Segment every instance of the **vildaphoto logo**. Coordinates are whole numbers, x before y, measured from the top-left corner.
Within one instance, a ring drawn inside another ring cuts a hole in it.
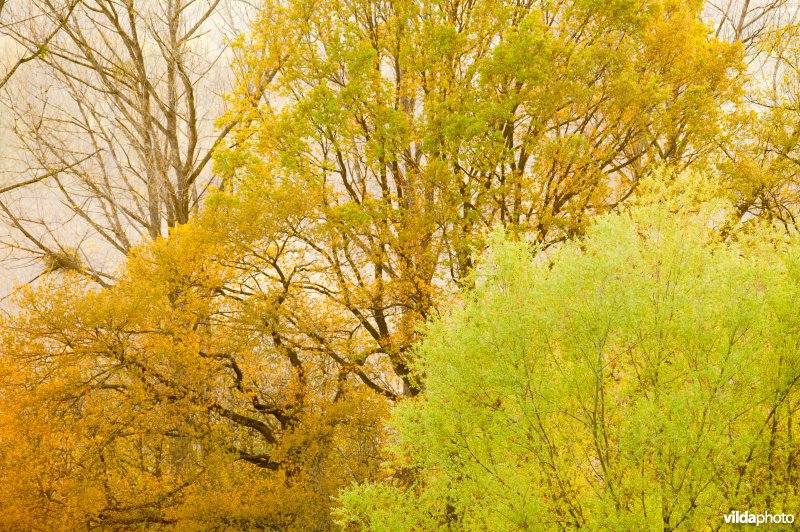
[[[728,514],[722,515],[726,524],[754,524],[758,526],[762,524],[793,524],[795,519],[794,514],[780,514],[762,513],[758,514],[747,511],[743,512],[733,511]]]

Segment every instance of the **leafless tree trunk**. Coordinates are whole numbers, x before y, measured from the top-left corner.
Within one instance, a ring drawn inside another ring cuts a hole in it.
[[[82,271],[104,285],[111,281],[111,267],[139,241],[165,235],[171,228],[187,222],[215,180],[209,166],[212,154],[238,120],[234,117],[216,127],[214,122],[224,109],[224,94],[231,71],[225,59],[229,55],[224,15],[238,0],[75,0],[66,7],[55,0],[39,0],[28,6],[27,16],[41,20],[35,24],[10,24],[2,29],[23,51],[27,69],[5,85],[21,172],[15,172],[0,183],[0,214],[12,230],[13,239],[6,243],[27,255],[44,258],[47,269],[63,268]],[[57,28],[43,40],[38,27]]]

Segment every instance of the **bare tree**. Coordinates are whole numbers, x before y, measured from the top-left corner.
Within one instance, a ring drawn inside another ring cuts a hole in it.
[[[714,32],[716,37],[730,42],[739,41],[749,50],[755,46],[762,35],[772,27],[779,25],[797,8],[796,3],[792,0],[709,0],[706,4],[706,14],[714,23]]]
[[[28,6],[28,18],[39,23],[6,25],[2,31],[24,50],[23,58],[31,62],[23,75],[18,75],[5,87],[8,100],[21,173],[15,172],[0,189],[0,213],[12,231],[6,244],[31,256],[44,258],[46,269],[80,270],[104,285],[111,281],[110,268],[139,241],[164,235],[172,228],[186,222],[214,181],[210,166],[211,155],[237,122],[236,116],[214,125],[224,108],[224,93],[230,69],[223,59],[229,55],[224,15],[237,0],[81,0],[66,7],[53,0],[40,0]],[[38,28],[44,26],[58,29],[43,42]]]
[[[49,44],[63,27],[80,0],[68,0],[59,4],[52,4],[61,14],[56,19],[50,18],[24,16],[18,19],[17,12],[7,8],[6,0],[0,0],[0,34],[5,34],[13,28],[22,25],[33,28],[31,35],[36,44],[25,49],[0,74],[0,88],[4,87],[11,78],[21,66],[40,57],[46,50]]]

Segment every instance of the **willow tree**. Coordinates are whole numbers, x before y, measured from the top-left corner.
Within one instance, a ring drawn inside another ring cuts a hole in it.
[[[497,242],[489,259],[477,270],[477,286],[463,305],[432,326],[419,351],[419,363],[426,376],[426,389],[418,398],[399,404],[393,415],[392,458],[385,482],[354,487],[343,498],[341,524],[373,530],[483,529],[487,530],[536,529],[696,530],[720,528],[732,510],[796,515],[800,508],[797,461],[800,396],[800,314],[794,301],[800,287],[800,244],[774,228],[761,227],[724,244],[715,230],[732,210],[716,202],[699,204],[669,196],[593,222],[585,237],[566,245],[546,260],[521,243]],[[679,185],[690,188],[694,176]]]

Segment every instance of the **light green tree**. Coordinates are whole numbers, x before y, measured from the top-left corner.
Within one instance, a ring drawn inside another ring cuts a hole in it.
[[[374,530],[471,529],[502,530],[568,528],[624,530],[692,530],[723,525],[722,515],[734,510],[798,513],[797,433],[800,374],[800,312],[795,302],[800,294],[800,243],[779,238],[778,233],[761,227],[730,242],[720,243],[717,230],[734,211],[718,201],[705,201],[699,176],[686,176],[674,186],[690,192],[657,194],[658,201],[643,202],[624,213],[606,216],[591,225],[585,237],[546,257],[520,243],[495,243],[491,256],[476,273],[476,287],[465,304],[431,326],[418,354],[425,385],[420,397],[402,402],[393,415],[392,469],[383,483],[356,486],[343,495],[340,523]]]

